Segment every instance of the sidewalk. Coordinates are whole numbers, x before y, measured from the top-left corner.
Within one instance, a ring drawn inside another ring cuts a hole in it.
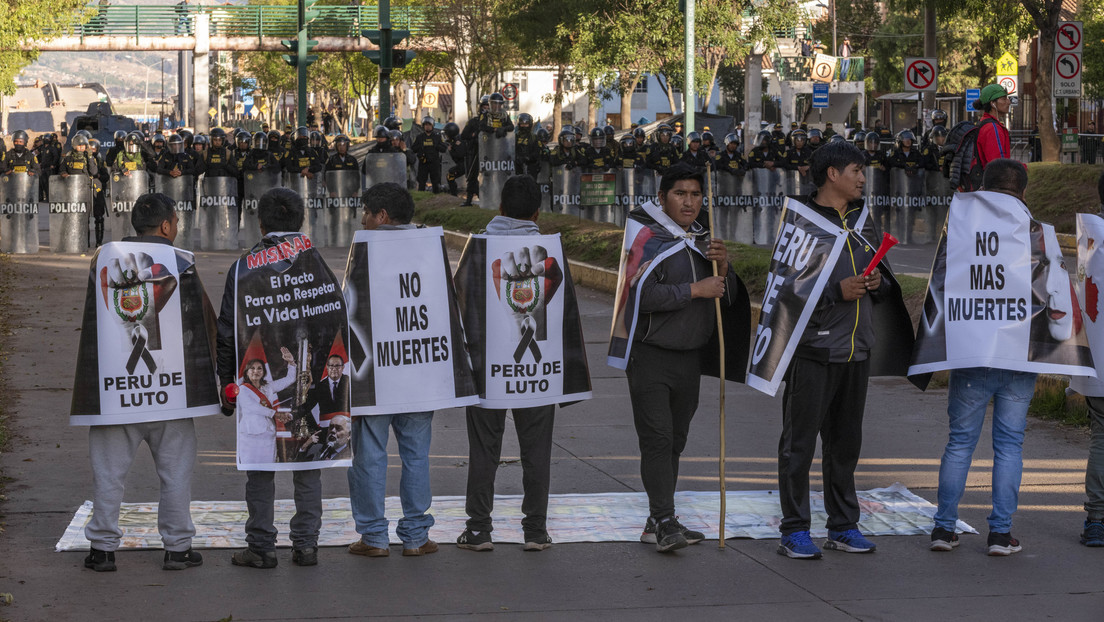
[[[520,545],[499,545],[493,553],[475,554],[446,543],[431,557],[368,559],[347,554],[342,548],[322,548],[318,568],[292,566],[289,551],[280,550],[280,567],[267,571],[231,567],[228,550],[204,551],[204,567],[176,573],[160,571],[161,551],[119,552],[117,573],[95,573],[82,568],[83,553],[53,553],[53,547],[78,506],[92,495],[85,429],[68,427],[68,412],[89,258],[45,254],[13,257],[2,265],[13,274],[6,310],[13,326],[4,357],[5,407],[14,438],[0,465],[7,481],[0,549],[0,591],[14,595],[12,606],[0,606],[0,618],[23,621],[94,620],[309,620],[506,615],[506,619],[696,620],[701,619],[843,620],[1034,619],[1100,620],[1104,612],[1103,551],[1079,546],[1087,434],[1029,419],[1022,494],[1013,532],[1024,544],[1024,552],[1004,559],[984,555],[991,451],[986,431],[977,454],[961,516],[982,534],[965,536],[954,553],[931,554],[926,536],[875,538],[879,552],[865,556],[828,552],[820,562],[790,560],[775,554],[776,540],[728,540],[723,551],[711,540],[668,556],[640,543],[558,544],[543,553],[522,553]],[[611,304],[608,295],[579,290],[596,398],[558,411],[552,472],[554,494],[641,491],[636,440],[623,373],[604,365]],[[898,482],[934,501],[939,459],[946,436],[946,390],[919,392],[901,378],[871,381],[858,488],[869,489]],[[776,487],[775,454],[781,419],[780,401],[732,383],[727,388],[728,490],[770,490]],[[197,419],[200,453],[192,492],[195,500],[235,500],[243,498],[245,476],[233,468],[234,430],[231,419],[217,416]],[[682,463],[680,489],[717,490],[717,381],[704,379],[700,406]],[[437,413],[431,454],[433,492],[438,495],[463,495],[468,444],[461,410]],[[156,501],[157,481],[148,452],[141,451],[128,481],[127,501]],[[217,309],[226,269],[235,252],[198,253],[198,270]],[[500,469],[498,493],[520,494],[520,465],[510,461]],[[324,496],[348,496],[344,469],[324,471]],[[331,248],[323,251],[339,279],[345,266],[345,252]],[[393,443],[388,495],[398,494],[398,462]],[[516,438],[507,430],[503,460],[517,457]],[[291,498],[290,476],[278,476],[278,496]],[[819,465],[814,465],[813,488],[820,489]]]

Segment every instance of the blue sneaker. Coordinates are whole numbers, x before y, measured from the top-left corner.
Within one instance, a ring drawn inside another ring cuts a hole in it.
[[[824,549],[841,551],[851,553],[873,553],[876,549],[876,545],[865,538],[858,529],[851,529],[844,531],[828,531],[828,539],[824,544]]]
[[[783,535],[777,550],[778,554],[782,555],[795,559],[820,559],[822,556],[822,552],[812,541],[808,531],[799,531],[787,535]]]
[[[1104,547],[1104,522],[1100,521],[1094,521],[1086,520],[1084,524],[1084,529],[1080,539],[1081,544],[1088,547]]]

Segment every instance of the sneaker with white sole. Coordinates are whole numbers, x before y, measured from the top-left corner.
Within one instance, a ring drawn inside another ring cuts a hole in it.
[[[523,551],[532,551],[537,552],[546,550],[552,546],[552,540],[547,533],[540,533],[538,534],[534,534],[526,535],[524,539],[525,541],[523,547]]]
[[[682,527],[678,522],[676,518],[672,516],[656,522],[656,546],[657,552],[664,553],[671,552],[679,549],[684,548],[688,545],[688,539],[683,535]]]
[[[876,551],[876,545],[864,537],[862,533],[857,529],[851,529],[843,531],[835,531],[829,530],[828,535],[828,540],[824,543],[823,548],[827,550],[835,550],[850,553],[871,553]]]
[[[1007,556],[1021,551],[1022,547],[1017,539],[1013,538],[1010,533],[990,532],[988,538],[988,555],[993,556]]]
[[[783,535],[777,550],[778,554],[794,559],[820,559],[822,556],[822,552],[812,541],[808,531],[798,531],[787,535]]]
[[[648,544],[656,544],[656,524],[655,519],[649,516],[645,526],[640,537],[640,542]],[[687,528],[678,522],[678,517],[675,515],[674,520],[683,535],[686,538],[688,546],[699,543],[705,539],[704,534]]]
[[[935,527],[931,533],[931,537],[930,550],[940,552],[951,551],[960,544],[958,535],[953,531],[939,527]]]
[[[474,532],[467,528],[457,539],[457,548],[475,551],[491,551],[495,548],[489,531],[478,532]]]

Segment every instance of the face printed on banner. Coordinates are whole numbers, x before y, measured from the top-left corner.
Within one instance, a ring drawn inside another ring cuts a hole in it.
[[[258,360],[255,360],[248,364],[246,372],[246,378],[249,383],[259,388],[264,382],[265,370],[262,362]]]
[[[684,230],[688,230],[700,213],[703,195],[701,185],[695,180],[681,180],[676,182],[672,188],[665,193],[661,192],[658,197],[661,206],[667,215]]]
[[[1045,310],[1050,336],[1057,341],[1067,341],[1073,334],[1074,322],[1072,286],[1054,230],[1049,227],[1043,227],[1043,258],[1041,268],[1046,270],[1045,285]]]
[[[327,375],[333,382],[338,382],[343,374],[344,364],[341,358],[337,356],[330,356],[327,362],[326,369]]]
[[[334,416],[330,423],[330,431],[331,441],[335,447],[340,448],[348,444],[350,440],[351,432],[349,418],[342,415]]]

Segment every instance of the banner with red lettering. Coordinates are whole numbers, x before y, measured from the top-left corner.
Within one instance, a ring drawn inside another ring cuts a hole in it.
[[[215,315],[195,268],[193,253],[173,247],[167,240],[165,244],[152,242],[111,242],[100,247],[91,259],[70,415],[70,425],[115,425],[196,417],[220,413],[214,358]]]

